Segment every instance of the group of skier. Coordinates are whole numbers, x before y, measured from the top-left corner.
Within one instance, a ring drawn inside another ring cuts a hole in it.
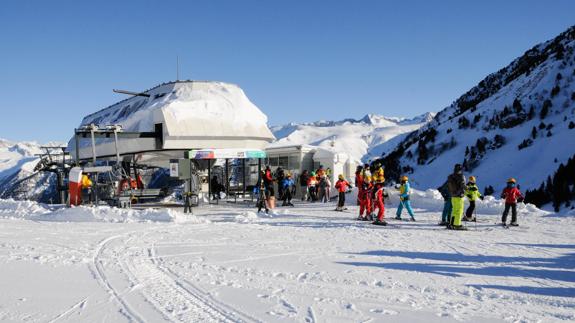
[[[380,163],[376,162],[371,165],[367,164],[358,167],[356,171],[356,185],[358,189],[359,215],[357,220],[366,221],[372,221],[372,224],[379,225],[387,225],[385,218],[385,199],[388,195],[384,188],[384,184],[385,180],[384,171]],[[401,176],[400,184],[396,187],[399,189],[400,204],[397,210],[395,219],[402,220],[401,215],[404,208],[405,208],[410,217],[411,221],[415,221],[415,217],[411,206],[410,197],[411,191],[408,176]],[[377,208],[377,214],[374,213]]]
[[[470,176],[467,182],[463,172],[462,164],[456,164],[453,171],[438,189],[444,200],[444,205],[441,220],[439,224],[453,230],[466,230],[466,227],[462,225],[462,221],[476,221],[476,201],[485,199],[478,188],[475,176]],[[359,215],[356,220],[371,221],[375,225],[387,225],[385,218],[385,199],[389,196],[384,187],[385,178],[383,166],[378,162],[358,166],[355,175],[355,186],[358,192]],[[278,183],[278,196],[283,202],[282,206],[293,206],[292,199],[295,192],[296,185],[291,173],[286,173],[279,167],[274,175],[268,165],[261,175],[262,180],[259,185],[261,198],[258,202],[258,211],[265,207],[267,213],[270,197],[274,196],[273,181]],[[298,180],[302,196],[302,201],[319,201],[326,202],[330,201],[331,175],[331,169],[324,170],[321,165],[315,172],[303,171]],[[523,201],[523,196],[517,186],[515,178],[508,178],[506,187],[503,191],[501,197],[505,199],[505,207],[502,217],[502,225],[507,227],[507,217],[511,210],[511,216],[510,226],[518,226],[517,219],[517,203]],[[403,220],[402,215],[404,208],[409,216],[409,221],[416,221],[410,200],[411,188],[408,176],[402,176],[396,187],[399,192],[399,203],[394,219]],[[336,211],[345,211],[345,194],[350,191],[352,185],[340,174],[334,186],[338,193],[338,201]],[[464,213],[464,201],[466,197],[470,205]]]
[[[440,225],[445,225],[448,229],[459,230],[464,230],[467,228],[462,225],[462,221],[477,221],[476,217],[474,213],[476,209],[476,201],[479,199],[483,200],[483,196],[479,191],[475,176],[470,176],[467,182],[463,173],[463,168],[461,164],[455,164],[453,173],[449,175],[445,183],[441,186],[438,189],[444,199],[444,206]],[[507,215],[511,209],[512,215],[510,226],[518,226],[517,219],[517,203],[522,202],[524,198],[516,184],[515,178],[508,178],[506,186],[501,195],[505,200],[505,209],[504,209],[501,222],[503,226],[507,227]],[[470,203],[463,217],[464,201],[465,196]]]

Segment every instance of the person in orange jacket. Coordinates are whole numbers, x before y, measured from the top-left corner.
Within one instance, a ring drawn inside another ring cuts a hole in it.
[[[345,180],[343,174],[339,174],[338,179],[338,180],[335,185],[335,187],[338,191],[339,192],[338,197],[338,204],[336,209],[334,210],[338,211],[342,211],[344,210],[345,200],[345,194],[351,186],[349,182]]]

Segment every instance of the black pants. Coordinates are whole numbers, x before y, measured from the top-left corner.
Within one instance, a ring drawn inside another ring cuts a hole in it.
[[[286,188],[288,189],[284,189],[283,196],[283,204],[286,205],[286,204],[291,203],[292,197],[292,193],[290,188]]]
[[[512,216],[511,223],[517,222],[517,204],[515,203],[507,203],[506,202],[505,207],[502,217],[502,222],[505,223],[507,218],[508,212],[509,214],[509,210],[511,207]]]
[[[339,192],[338,197],[338,207],[343,207],[345,203],[345,192]]]
[[[470,204],[466,211],[466,217],[469,219],[473,218],[473,213],[475,209],[476,204],[475,201],[469,201]]]
[[[262,209],[265,209],[265,212],[268,213],[268,209],[266,200],[267,198],[266,194],[264,193],[260,193],[257,204],[258,210],[259,213]]]

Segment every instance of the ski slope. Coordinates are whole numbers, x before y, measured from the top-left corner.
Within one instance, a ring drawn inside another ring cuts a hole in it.
[[[389,221],[391,226],[381,227],[355,221],[357,208],[350,205],[347,213],[333,212],[334,204],[296,204],[295,208],[280,208],[271,216],[258,215],[248,206],[226,204],[196,208],[193,215],[185,215],[175,210],[130,210],[79,208],[65,209],[24,201],[1,200],[0,208],[0,322],[11,322],[283,322],[550,322],[575,320],[575,238],[570,230],[575,223],[575,213],[559,217],[530,206],[520,206],[519,228],[504,229],[496,225],[503,202],[489,198],[478,203],[478,224],[471,224],[466,232],[448,231],[436,225],[442,204],[437,191],[415,192],[412,198],[418,222]],[[387,218],[394,214],[397,200],[395,195],[388,204]]]

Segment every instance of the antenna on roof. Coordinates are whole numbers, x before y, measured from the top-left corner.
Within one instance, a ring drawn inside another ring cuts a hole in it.
[[[176,81],[179,81],[179,56],[177,56],[176,69],[177,74]]]

